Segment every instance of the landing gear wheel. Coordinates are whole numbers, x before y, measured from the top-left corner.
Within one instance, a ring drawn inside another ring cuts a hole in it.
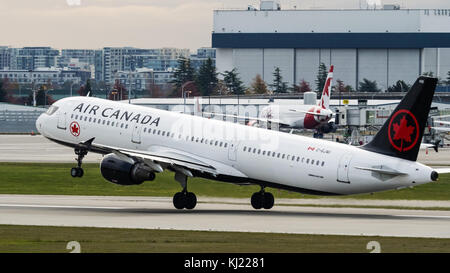
[[[263,190],[259,191],[261,192],[257,192],[252,195],[251,200],[251,204],[254,209],[262,209],[262,208],[266,209],[270,209],[273,207],[274,203],[274,197],[272,193],[266,192]]]
[[[186,197],[184,193],[180,192],[179,192],[175,194],[173,198],[173,204],[176,209],[180,209],[180,210],[185,208],[186,202]]]
[[[253,194],[251,198],[251,204],[254,209],[261,209],[263,205],[263,194],[262,196],[261,192],[257,192]]]
[[[274,203],[274,198],[273,194],[269,193],[270,192],[265,192],[263,195],[263,208],[266,209],[271,209],[273,207]]]
[[[71,171],[71,176],[75,178],[76,177],[82,177],[84,174],[84,170],[82,168],[76,167],[77,168],[72,168]]]
[[[195,208],[197,203],[197,199],[195,194],[191,192],[179,192],[174,195],[173,200],[174,207],[177,209],[183,209],[185,208],[190,210]]]
[[[194,209],[197,203],[197,199],[195,194],[191,192],[187,192],[185,196],[186,200],[185,208],[191,210],[189,209]]]

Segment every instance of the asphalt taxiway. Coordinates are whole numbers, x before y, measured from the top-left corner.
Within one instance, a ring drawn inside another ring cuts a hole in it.
[[[200,196],[200,202],[194,210],[177,210],[173,208],[172,199],[164,197],[114,197],[84,196],[48,196],[26,195],[0,195],[0,224],[23,225],[132,228],[176,230],[220,231],[307,234],[384,236],[440,238],[450,238],[450,211],[389,209],[310,207],[288,206],[276,206],[270,210],[253,210],[249,204],[243,204],[233,199],[204,203]]]

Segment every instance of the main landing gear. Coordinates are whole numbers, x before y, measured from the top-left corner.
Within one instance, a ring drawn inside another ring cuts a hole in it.
[[[260,192],[257,192],[252,195],[251,200],[251,204],[254,209],[262,209],[262,208],[266,209],[270,209],[273,207],[274,203],[274,195],[269,192],[265,192],[264,187],[262,187]]]
[[[188,209],[190,210],[195,208],[197,203],[197,198],[195,194],[187,191],[187,177],[185,174],[177,173],[175,175],[175,179],[180,183],[183,188],[184,189],[180,192],[176,193],[173,198],[173,204],[176,209]]]

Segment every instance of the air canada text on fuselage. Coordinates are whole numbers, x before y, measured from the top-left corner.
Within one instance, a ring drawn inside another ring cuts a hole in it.
[[[153,125],[157,127],[159,125],[160,117],[153,117],[150,115],[144,115],[140,113],[135,113],[120,109],[115,109],[111,107],[102,107],[98,105],[91,104],[85,105],[85,103],[80,103],[75,107],[73,111],[76,112],[78,111],[79,113],[84,114],[99,116],[100,115],[105,118],[116,119],[116,120],[134,122],[142,124],[146,124]]]

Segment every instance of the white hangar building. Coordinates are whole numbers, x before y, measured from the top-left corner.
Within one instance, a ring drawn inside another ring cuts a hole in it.
[[[399,80],[403,80],[411,85],[421,73],[431,72],[445,80],[450,69],[450,10],[444,9],[401,9],[394,5],[387,5],[380,9],[328,10],[283,10],[276,1],[261,1],[261,6],[257,8],[250,7],[246,10],[215,10],[212,38],[212,47],[217,49],[216,62],[218,71],[222,72],[236,68],[243,81],[248,87],[258,73],[268,83],[272,83],[275,66],[281,68],[283,79],[291,85],[304,80],[310,83],[311,88],[315,89],[315,81],[320,63],[324,63],[328,68],[331,63],[335,65],[334,77],[355,88],[364,78],[377,82],[379,87],[384,90]]]

